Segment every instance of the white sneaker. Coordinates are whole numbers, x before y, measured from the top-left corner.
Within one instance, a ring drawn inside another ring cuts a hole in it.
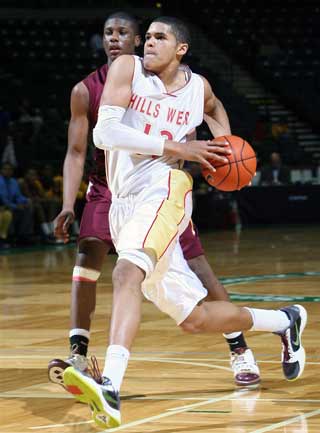
[[[259,384],[260,380],[260,372],[251,349],[247,348],[239,348],[231,353],[231,360],[230,364],[233,371],[236,385],[241,386],[251,386]]]
[[[283,372],[286,379],[290,381],[296,380],[300,377],[304,370],[306,357],[305,350],[302,344],[301,337],[307,322],[307,312],[303,306],[299,305],[295,305],[286,307],[280,309],[287,314],[290,321],[290,324],[287,330],[283,333],[276,333],[281,336],[282,344],[282,356],[281,356]]]

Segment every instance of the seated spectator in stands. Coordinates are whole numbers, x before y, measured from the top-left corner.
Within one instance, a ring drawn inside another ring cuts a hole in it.
[[[54,179],[53,181],[54,176],[54,172],[53,168],[51,164],[46,164],[40,168],[39,171],[39,178],[44,189],[46,194],[47,195],[49,191],[53,189],[54,185]]]
[[[53,177],[53,182],[52,186],[48,192],[47,193],[47,197],[55,200],[61,204],[63,199],[63,180],[62,176],[58,175]]]
[[[39,227],[43,236],[44,240],[50,241],[54,239],[53,232],[54,228],[53,225],[53,221],[60,207],[60,202],[59,204],[53,199],[51,199],[46,196],[46,192],[40,180],[37,171],[32,168],[27,170],[25,177],[19,180],[21,191],[25,196],[31,200],[34,213],[34,221],[37,227]]]
[[[283,155],[285,155],[290,158],[294,152],[296,152],[298,147],[297,142],[290,128],[287,116],[283,115],[278,118],[278,120],[273,123],[272,128],[272,135],[279,151]]]
[[[260,113],[258,118],[256,122],[255,129],[253,135],[253,146],[256,151],[262,159],[266,160],[269,156],[270,152],[276,149],[276,144],[274,138],[272,134],[272,125],[268,114],[264,113]]]
[[[281,155],[277,152],[273,152],[270,156],[270,164],[264,167],[263,166],[261,170],[260,185],[284,185],[290,183],[290,171],[288,167],[282,164]]]
[[[10,247],[10,243],[8,241],[8,237],[9,229],[13,216],[11,210],[5,206],[3,204],[0,199],[0,249],[2,249]]]
[[[33,216],[32,205],[29,199],[21,193],[17,179],[13,177],[14,170],[12,165],[8,163],[2,164],[0,175],[0,202],[13,213],[13,220],[12,224],[13,236],[16,237],[16,241],[21,244],[30,244],[33,239]]]

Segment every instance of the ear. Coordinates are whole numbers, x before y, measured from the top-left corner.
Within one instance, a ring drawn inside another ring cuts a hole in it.
[[[184,56],[187,52],[189,48],[189,45],[186,43],[178,43],[177,51],[177,55],[182,56]]]
[[[135,37],[134,44],[137,49],[141,44],[141,37],[140,35],[136,35]]]

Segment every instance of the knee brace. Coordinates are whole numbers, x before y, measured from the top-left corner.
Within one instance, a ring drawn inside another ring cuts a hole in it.
[[[74,281],[91,282],[93,282],[92,283],[97,281],[101,273],[99,271],[92,269],[85,268],[80,266],[75,266],[73,270],[72,280]]]

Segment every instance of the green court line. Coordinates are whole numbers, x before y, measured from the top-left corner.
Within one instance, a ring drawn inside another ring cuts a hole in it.
[[[278,274],[271,274],[257,275],[233,277],[223,277],[219,280],[226,286],[240,285],[242,284],[259,281],[276,280],[283,280],[292,278],[315,277],[320,276],[320,272],[316,271],[309,271],[305,272],[286,273]],[[287,295],[262,294],[236,293],[230,293],[231,300],[236,301],[248,301],[252,302],[256,301],[273,302],[277,301],[280,302],[320,302],[320,296]]]
[[[66,249],[75,248],[76,244],[73,242],[71,242],[67,244],[60,244],[46,245],[38,244],[31,246],[20,247],[16,247],[0,250],[0,256],[22,254],[33,252],[44,251],[61,251],[62,249]]]
[[[320,276],[320,272],[314,271],[307,272],[286,273],[278,274],[273,274],[253,275],[249,276],[229,277],[223,277],[218,279],[225,285],[232,285],[241,284],[253,281],[260,281],[276,279],[300,278],[307,276]]]
[[[236,301],[244,301],[257,302],[261,301],[268,302],[320,302],[320,297],[292,295],[291,296],[287,295],[269,295],[241,294],[229,293],[231,300]]]

